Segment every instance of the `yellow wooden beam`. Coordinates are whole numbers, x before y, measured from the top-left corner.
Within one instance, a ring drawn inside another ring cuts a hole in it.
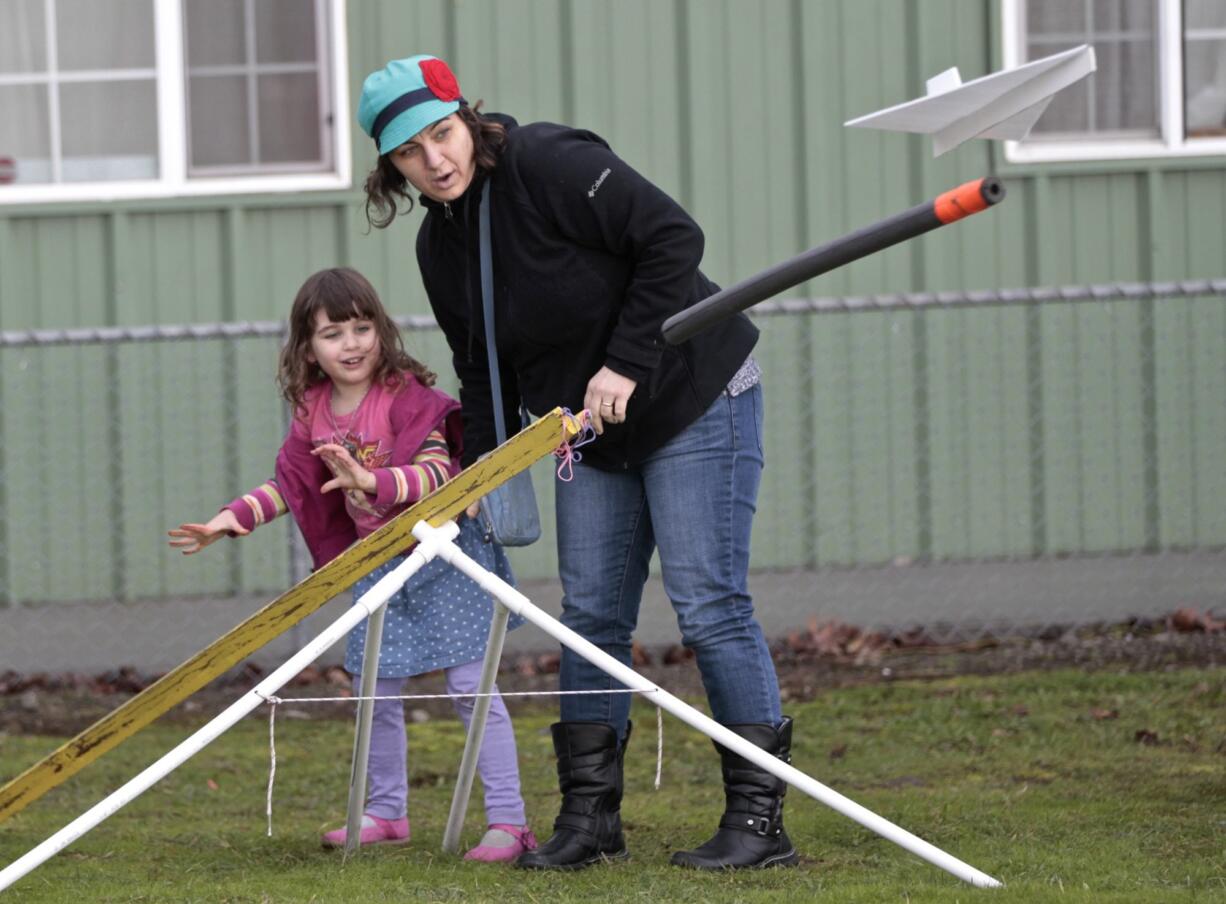
[[[573,437],[579,430],[579,420],[555,409],[374,533],[366,537],[204,649],[0,788],[0,823],[132,735],[319,608],[364,575],[416,544],[410,530],[421,519],[437,527],[460,514],[473,502]]]

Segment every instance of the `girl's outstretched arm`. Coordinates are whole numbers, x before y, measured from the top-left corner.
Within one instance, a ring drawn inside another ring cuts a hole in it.
[[[208,522],[204,524],[192,523],[183,524],[167,533],[172,538],[169,545],[181,549],[184,554],[194,554],[224,536],[244,536],[256,527],[269,522],[287,512],[288,508],[275,480],[268,480],[256,488],[232,501]]]
[[[228,535],[242,536],[251,532],[240,524],[234,513],[228,509],[224,509],[204,524],[194,523],[185,523],[167,532],[170,537],[169,546],[180,549],[185,555],[194,554],[221,538]]]

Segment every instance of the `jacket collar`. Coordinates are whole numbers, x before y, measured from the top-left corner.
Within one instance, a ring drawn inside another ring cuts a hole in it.
[[[436,213],[440,216],[463,222],[467,222],[468,210],[470,204],[474,211],[479,203],[482,187],[488,177],[488,173],[478,170],[474,175],[473,179],[463,195],[451,202],[441,202],[433,199],[423,194],[419,196],[419,202],[427,211]]]

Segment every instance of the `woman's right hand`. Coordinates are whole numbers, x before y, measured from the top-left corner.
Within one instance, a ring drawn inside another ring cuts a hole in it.
[[[205,524],[185,523],[176,528],[168,531],[170,546],[181,550],[184,555],[190,555],[198,552],[220,539],[230,534],[242,536],[250,532],[241,526],[233,512],[228,509],[224,509]]]
[[[605,424],[623,423],[626,419],[628,403],[636,387],[636,381],[612,370],[605,365],[589,380],[584,399],[584,406],[590,413],[590,422],[597,435],[603,434]]]

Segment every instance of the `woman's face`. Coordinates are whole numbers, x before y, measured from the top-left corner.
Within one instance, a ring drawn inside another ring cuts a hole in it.
[[[475,160],[472,136],[468,128],[456,113],[432,124],[389,153],[391,161],[396,168],[419,192],[436,201],[447,202],[457,199],[467,190],[475,174]]]

